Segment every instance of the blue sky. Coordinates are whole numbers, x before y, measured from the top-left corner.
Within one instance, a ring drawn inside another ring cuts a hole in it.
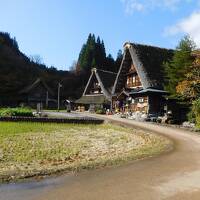
[[[78,57],[82,45],[86,40],[89,33],[93,33],[100,36],[104,41],[106,47],[107,53],[111,53],[115,58],[118,50],[122,48],[124,42],[128,41],[159,46],[169,48],[174,48],[180,39],[185,34],[190,34],[198,45],[200,45],[200,0],[5,0],[0,0],[1,9],[0,16],[0,31],[9,32],[12,37],[16,36],[20,49],[27,55],[39,55],[43,58],[43,62],[49,66],[54,66],[60,69],[67,70]]]

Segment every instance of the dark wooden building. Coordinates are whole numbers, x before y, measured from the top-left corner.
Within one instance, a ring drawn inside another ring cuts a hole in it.
[[[89,106],[91,111],[92,110],[96,107],[99,107],[110,108],[111,101],[112,97],[112,95],[111,95],[115,79],[117,74],[113,72],[93,68],[91,72],[91,76],[90,77],[83,93],[82,97],[76,101],[77,104]]]
[[[53,91],[49,88],[45,81],[39,78],[37,80],[30,85],[25,88],[19,92],[19,94],[21,97],[21,103],[22,103],[31,107],[36,108],[38,103],[39,103],[45,108],[52,108],[56,107],[57,102],[54,97],[55,95]]]
[[[122,62],[118,73],[116,78],[112,92],[113,98],[113,109],[125,109],[132,112],[136,112],[137,111],[149,114],[159,114],[163,113],[164,108],[165,100],[163,96],[167,94],[167,92],[163,90],[164,77],[163,64],[165,62],[172,58],[173,54],[173,50],[150,46],[131,43],[125,43],[124,48],[124,53]]]

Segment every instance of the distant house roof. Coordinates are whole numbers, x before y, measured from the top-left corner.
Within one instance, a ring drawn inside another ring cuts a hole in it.
[[[110,71],[108,71],[102,70],[94,68],[93,67],[91,75],[89,79],[85,89],[83,95],[86,95],[87,91],[91,81],[94,76],[96,77],[99,83],[103,93],[107,98],[110,98],[111,97],[112,89],[117,75],[118,74]]]
[[[30,85],[26,87],[18,93],[22,94],[26,94],[30,92],[34,89],[39,85],[42,84],[51,95],[54,95],[54,93],[48,86],[45,82],[45,81],[40,78],[39,78]]]
[[[163,67],[163,63],[168,61],[172,58],[174,51],[168,49],[151,46],[144,45],[131,43],[125,43],[124,48],[124,53],[122,62],[112,91],[113,94],[121,92],[121,91],[125,85],[126,79],[126,75],[128,71],[132,61],[133,62],[144,89],[150,88],[159,89],[163,89],[164,76]]]
[[[94,68],[93,67],[91,74],[82,96],[79,100],[76,101],[76,103],[85,103],[92,104],[93,101],[95,103],[100,102],[106,102],[111,101],[111,99],[112,89],[117,75],[118,74],[110,71],[108,71],[102,70]],[[89,88],[92,81],[94,77],[95,77],[100,85],[103,95],[93,95],[87,94],[90,88]],[[100,98],[99,99],[99,100],[96,99]],[[89,102],[91,103],[88,103]]]
[[[117,95],[117,98],[123,95],[128,97],[129,96],[129,92],[127,92],[123,89],[124,90],[120,91],[122,92]]]
[[[105,104],[109,103],[108,99],[103,95],[87,95],[83,96],[74,103],[83,104]]]

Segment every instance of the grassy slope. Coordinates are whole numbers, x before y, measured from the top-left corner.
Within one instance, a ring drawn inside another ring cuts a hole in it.
[[[108,124],[100,125],[84,125],[62,124],[21,123],[0,122],[0,180],[3,181],[22,178],[32,176],[49,174],[60,171],[72,171],[87,168],[93,168],[99,166],[103,166],[123,163],[124,161],[137,159],[157,154],[167,149],[171,143],[170,141],[165,138],[153,134],[145,133],[144,131],[131,129]]]

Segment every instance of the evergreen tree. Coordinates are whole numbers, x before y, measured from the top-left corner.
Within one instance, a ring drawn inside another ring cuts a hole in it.
[[[83,70],[84,70],[89,72],[92,67],[98,68],[99,69],[112,71],[117,72],[121,63],[123,55],[121,50],[119,50],[116,61],[113,58],[111,54],[110,53],[107,57],[103,39],[102,41],[98,35],[97,40],[95,36],[95,35],[90,33],[86,42],[83,46],[79,55],[78,61],[78,65],[82,71]]]
[[[93,58],[91,66],[93,67],[91,68],[96,68],[97,66],[95,58]]]
[[[87,44],[84,44],[81,49],[80,53],[79,54],[78,62],[80,69],[84,69],[86,61],[85,60],[86,45]]]
[[[187,36],[185,36],[180,42],[176,49],[173,57],[171,61],[164,64],[166,75],[166,82],[165,89],[170,92],[171,95],[173,96],[177,96],[176,93],[176,87],[180,81],[183,81],[188,70],[191,65],[192,65],[193,59],[191,55],[191,53],[195,46],[193,41]]]
[[[86,44],[84,44],[79,55],[79,57],[78,62],[81,69],[84,70],[88,71],[89,70],[95,65],[95,67],[100,68],[105,65],[106,60],[106,56],[104,44],[101,40],[99,36],[97,37],[97,41],[94,34],[89,34]]]
[[[119,50],[117,54],[117,57],[115,63],[115,72],[118,72],[120,66],[122,62],[123,57],[122,50]]]
[[[95,52],[95,57],[97,68],[102,68],[103,64],[104,66],[106,56],[105,51],[105,49],[101,42],[99,35],[97,38]]]
[[[101,44],[101,52],[103,60],[103,62],[105,62],[106,56],[106,52],[104,42],[102,39]]]
[[[115,61],[112,56],[111,54],[107,54],[109,55],[107,56],[105,65],[104,69],[108,71],[115,71]]]

